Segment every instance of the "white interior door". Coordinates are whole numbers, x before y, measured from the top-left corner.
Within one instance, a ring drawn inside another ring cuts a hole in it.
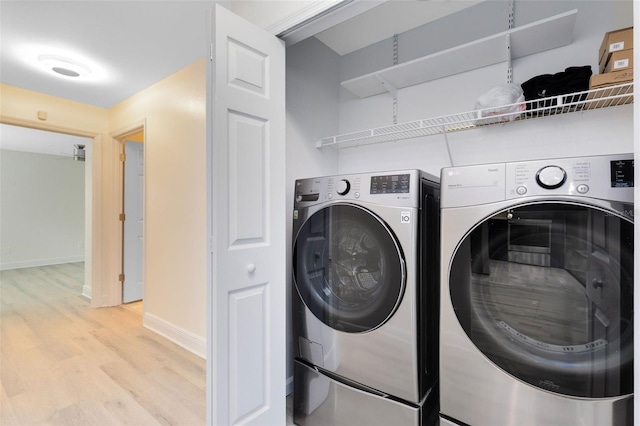
[[[123,303],[127,303],[139,300],[143,298],[143,209],[143,183],[144,179],[143,168],[144,163],[143,150],[143,144],[135,141],[125,141],[125,148],[126,159],[124,169],[124,210],[125,214],[123,244],[123,272],[124,276],[122,297]]]
[[[208,319],[208,423],[218,425],[252,424],[269,425],[285,425],[286,352],[285,230],[286,218],[284,157],[285,152],[285,47],[280,40],[219,6],[212,9],[211,30],[211,54],[208,90],[208,145],[210,257]]]

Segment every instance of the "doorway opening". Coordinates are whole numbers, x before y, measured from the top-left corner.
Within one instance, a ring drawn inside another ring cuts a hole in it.
[[[91,253],[92,241],[92,179],[93,139],[87,135],[80,136],[46,128],[39,129],[11,123],[1,123],[0,128],[0,156],[2,175],[2,241],[0,269],[14,269],[66,264],[73,264],[82,269],[81,275],[83,279],[81,295],[91,300],[92,280]]]
[[[144,315],[144,189],[144,145],[145,135],[144,122],[118,133],[114,138],[118,141],[120,154],[121,210],[120,219],[122,236],[121,253],[121,270],[119,282],[121,283],[121,303],[139,311]]]

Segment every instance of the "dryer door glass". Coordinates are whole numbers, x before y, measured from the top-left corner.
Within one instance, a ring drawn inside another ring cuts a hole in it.
[[[333,205],[314,213],[301,228],[294,245],[294,278],[297,291],[306,305],[316,317],[334,329],[355,333],[369,331],[382,325],[393,313],[398,305],[404,291],[405,279],[404,261],[396,239],[385,223],[368,210],[352,205]]]
[[[449,271],[450,294],[458,320],[475,346],[504,371],[536,387],[560,394],[592,398],[620,396],[633,393],[633,223],[623,217],[593,208],[555,202],[523,206],[496,214],[476,226],[458,246]]]

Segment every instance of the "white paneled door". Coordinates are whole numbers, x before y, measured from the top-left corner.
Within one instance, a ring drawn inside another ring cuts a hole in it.
[[[124,276],[123,285],[122,302],[127,303],[139,300],[143,298],[143,200],[144,167],[143,144],[135,141],[125,141],[125,148],[126,159],[124,167],[124,210],[125,214],[123,244],[123,272]]]
[[[285,327],[286,296],[285,285],[286,212],[285,199],[285,49],[282,41],[219,6],[214,6],[211,16],[211,56],[208,87],[208,174],[210,247],[207,374],[208,382],[208,423],[216,425],[252,424],[257,425],[285,425],[286,354]]]

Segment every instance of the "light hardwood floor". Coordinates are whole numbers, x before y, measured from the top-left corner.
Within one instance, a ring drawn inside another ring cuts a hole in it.
[[[156,334],[142,327],[142,312],[140,304],[110,308],[92,309],[88,301],[80,296],[83,280],[83,263],[1,271],[0,277],[0,425],[157,425],[204,425],[206,416],[205,395],[205,361]]]

